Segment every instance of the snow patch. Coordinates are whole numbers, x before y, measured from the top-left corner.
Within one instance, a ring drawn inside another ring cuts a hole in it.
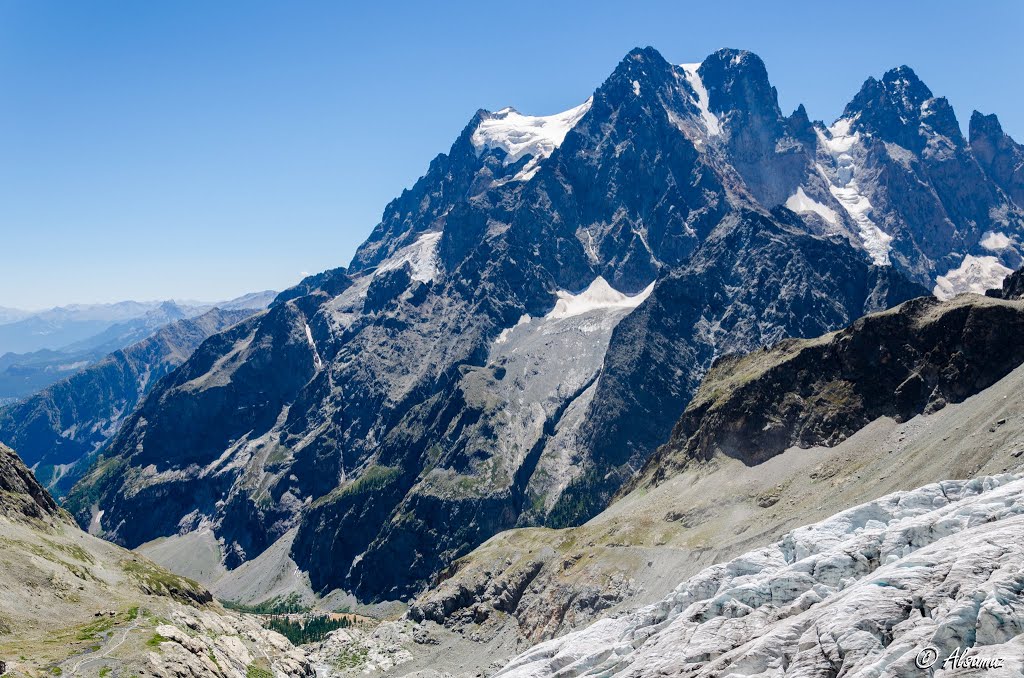
[[[479,154],[486,149],[500,148],[506,152],[504,164],[512,164],[528,154],[538,160],[548,157],[563,141],[569,130],[589,111],[592,101],[592,97],[581,105],[563,112],[548,116],[526,116],[511,108],[506,108],[493,114],[481,121],[470,140]]]
[[[514,326],[503,329],[494,342],[495,345],[503,344],[507,341],[510,334],[517,328],[530,322],[532,317],[527,314],[523,314]]]
[[[640,84],[637,80],[633,80],[632,82],[633,90],[635,96],[640,96],[641,90]]]
[[[687,81],[693,89],[696,94],[697,98],[695,102],[700,112],[703,121],[709,135],[714,136],[721,134],[721,128],[719,120],[716,115],[711,112],[709,108],[709,97],[706,89],[698,72],[701,63],[695,63],[693,64],[681,64],[680,66],[684,71]]]
[[[558,300],[552,310],[546,315],[544,319],[554,319],[567,318],[597,310],[631,308],[636,308],[649,296],[654,286],[653,282],[638,294],[631,296],[618,291],[611,287],[603,277],[598,276],[586,289],[578,294],[560,290],[557,292]]]
[[[1000,251],[1009,248],[1011,244],[1009,237],[1004,233],[989,231],[984,233],[980,245],[984,248],[990,251]]]
[[[102,533],[102,518],[105,512],[104,510],[100,509],[95,512],[90,522],[88,530],[89,534],[97,535]]]
[[[315,365],[318,370],[322,368],[322,362],[318,352],[317,347],[312,334],[310,326],[306,323],[304,324],[305,332],[308,342],[313,353],[314,361]]]
[[[944,300],[949,299],[961,293],[984,294],[986,290],[1000,287],[1005,277],[1013,271],[1004,265],[994,256],[980,256],[966,255],[957,269],[952,269],[943,276],[937,277],[933,292],[934,296]]]
[[[802,186],[797,188],[796,193],[788,198],[785,205],[788,209],[798,213],[803,213],[812,212],[817,214],[830,224],[835,225],[838,223],[838,218],[834,210],[818,202],[806,195]]]
[[[441,231],[422,234],[411,244],[400,249],[378,265],[377,272],[381,272],[399,269],[407,263],[411,266],[413,279],[423,282],[428,282],[434,279],[438,274],[436,252],[437,244],[441,236]]]

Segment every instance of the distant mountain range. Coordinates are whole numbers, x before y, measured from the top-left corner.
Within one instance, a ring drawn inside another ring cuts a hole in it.
[[[196,316],[216,307],[226,310],[265,308],[275,298],[276,292],[264,291],[213,304],[194,302],[121,302],[113,304],[73,305],[34,312],[0,309],[0,404],[22,398],[70,375],[110,353],[145,338],[158,328],[175,321]]]
[[[204,340],[256,313],[256,309],[226,310],[215,308],[201,315],[169,323],[157,329],[148,337],[111,353],[92,364],[26,398],[0,409],[0,441],[17,448],[23,460],[30,464],[37,477],[52,492],[61,495],[81,476],[95,455],[117,431],[122,423],[147,393],[165,376],[186,360]]]
[[[408,600],[435,582],[444,569],[499,532],[515,527],[579,525],[599,514],[667,441],[714,361],[729,353],[749,353],[788,337],[817,337],[915,297],[986,291],[1023,263],[1024,213],[1015,166],[1022,150],[990,116],[975,115],[966,139],[951,108],[904,65],[867,81],[832,125],[810,120],[803,107],[784,115],[762,60],[750,52],[724,49],[695,64],[671,65],[654,48],[632,50],[585,102],[556,116],[528,116],[511,109],[477,112],[446,154],[435,157],[420,180],[392,202],[349,266],[311,277],[279,296],[269,309],[211,337],[149,393],[66,499],[80,524],[129,548],[160,538],[206,544],[224,570],[302,573],[313,593],[341,590],[364,602]]]

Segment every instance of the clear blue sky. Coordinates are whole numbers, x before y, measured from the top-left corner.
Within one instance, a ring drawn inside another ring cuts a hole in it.
[[[695,62],[722,46],[750,49],[763,57],[786,112],[803,101],[812,117],[832,121],[866,78],[903,63],[911,65],[935,93],[949,97],[964,127],[972,109],[998,113],[1008,133],[1024,139],[1023,3],[786,2],[662,3],[521,1],[446,3],[245,2],[0,0],[0,305],[24,307],[124,299],[187,298],[213,300],[265,288],[285,288],[305,273],[347,264],[388,201],[414,182],[435,154],[445,151],[476,109],[513,106],[526,113],[547,114],[582,102],[633,46],[652,45],[673,62]]]

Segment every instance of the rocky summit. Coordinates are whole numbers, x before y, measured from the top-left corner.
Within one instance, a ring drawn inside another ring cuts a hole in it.
[[[223,578],[258,571],[288,572],[288,586],[307,597],[339,590],[361,602],[407,600],[430,585],[445,568],[500,531],[518,527],[578,525],[600,513],[669,438],[705,374],[721,356],[760,350],[786,337],[815,338],[917,297],[983,293],[1020,265],[1024,217],[1014,167],[1019,148],[990,117],[980,117],[966,140],[951,107],[904,65],[866,82],[832,125],[810,120],[803,107],[785,116],[763,61],[753,53],[724,48],[699,63],[672,65],[651,47],[631,51],[588,99],[555,116],[479,110],[446,153],[437,156],[414,186],[393,200],[349,266],[310,277],[278,297],[268,310],[211,336],[148,393],[68,496],[67,505],[82,527],[131,548],[157,540],[206,544]],[[965,395],[942,381],[957,361],[909,349],[893,352],[908,377],[896,408],[905,416]],[[932,306],[917,300],[918,317],[901,310],[884,317],[911,333]],[[872,404],[846,422],[851,428],[878,414]],[[950,312],[944,323],[973,322]]]

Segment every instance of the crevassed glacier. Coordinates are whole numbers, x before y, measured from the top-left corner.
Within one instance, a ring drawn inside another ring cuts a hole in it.
[[[506,678],[676,675],[813,676],[925,676],[914,664],[919,651],[930,645],[938,649],[940,662],[958,647],[972,647],[973,656],[1004,658],[1004,666],[985,675],[1020,675],[1024,665],[1021,641],[1024,628],[1024,538],[1024,478],[1004,473],[998,476],[936,483],[908,492],[898,492],[839,513],[824,521],[792,531],[775,544],[706,569],[685,582],[662,601],[616,619],[606,619],[564,637],[543,643],[519,656],[496,675]]]

